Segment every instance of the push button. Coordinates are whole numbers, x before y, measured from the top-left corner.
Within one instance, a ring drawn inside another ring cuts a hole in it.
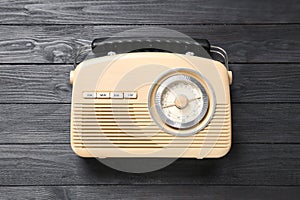
[[[110,98],[118,99],[123,98],[123,93],[121,92],[111,92],[110,94]]]
[[[110,98],[110,93],[108,92],[97,92],[97,98]]]
[[[96,92],[83,92],[83,98],[90,99],[96,98]]]
[[[135,92],[124,92],[124,98],[129,99],[136,99],[137,97],[137,93]]]

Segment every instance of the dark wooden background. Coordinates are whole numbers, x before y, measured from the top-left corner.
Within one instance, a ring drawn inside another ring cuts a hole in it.
[[[218,0],[214,1],[192,0],[187,1],[129,0],[90,1],[70,0],[50,0],[46,1],[32,0],[13,1],[1,0],[0,5],[0,153],[0,199],[98,199],[121,198],[158,199],[163,198],[186,199],[300,199],[300,31],[300,0]],[[195,37],[204,36],[214,44],[224,47],[228,51],[230,59],[230,67],[234,75],[232,90],[233,145],[229,154],[221,159],[180,159],[168,167],[158,171],[144,174],[131,174],[119,172],[102,165],[93,159],[83,159],[76,156],[70,148],[69,137],[71,88],[68,81],[73,60],[72,53],[79,47],[89,43],[95,37],[106,36],[136,27],[153,25],[173,29]]]

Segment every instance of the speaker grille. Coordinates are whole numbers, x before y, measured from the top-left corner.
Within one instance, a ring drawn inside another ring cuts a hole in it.
[[[207,127],[194,136],[184,137],[178,137],[162,132],[156,124],[152,120],[148,111],[148,104],[146,103],[123,104],[109,103],[105,104],[91,103],[77,104],[79,103],[73,105],[72,134],[72,143],[75,148],[110,148],[114,147],[123,148],[162,148],[171,144],[173,148],[212,148],[228,148],[231,143],[231,124],[230,107],[226,104],[220,104],[216,105],[215,114]]]

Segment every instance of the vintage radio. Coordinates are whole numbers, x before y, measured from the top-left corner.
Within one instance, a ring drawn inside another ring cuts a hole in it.
[[[70,81],[73,86],[71,112],[71,145],[75,153],[83,157],[112,158],[142,157],[169,158],[181,157],[186,158],[216,158],[224,156],[229,151],[231,144],[231,111],[229,86],[232,81],[232,73],[228,69],[228,59],[225,51],[219,47],[211,46],[207,40],[197,40],[189,41],[179,38],[111,38],[107,40],[103,39],[95,39],[92,44],[92,49],[95,56],[80,63],[70,75]],[[222,62],[209,57],[217,55],[223,58]]]

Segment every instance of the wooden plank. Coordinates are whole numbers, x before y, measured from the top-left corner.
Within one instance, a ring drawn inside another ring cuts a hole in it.
[[[206,159],[202,160],[192,159],[180,159],[171,165],[161,170],[155,172],[143,174],[136,174],[119,172],[104,165],[99,163],[96,159],[85,159],[77,157],[72,151],[70,145],[0,145],[0,156],[1,162],[0,185],[4,186],[13,185],[43,185],[110,184],[172,184],[176,185],[189,184],[222,185],[245,185],[300,186],[300,181],[299,156],[300,146],[289,144],[235,144],[228,155],[221,159]]]
[[[69,143],[70,127],[70,104],[0,104],[1,116],[0,121],[1,139],[0,143]]]
[[[19,1],[12,3],[8,0],[3,0],[0,5],[1,7],[1,24],[175,24],[182,23],[187,24],[219,23],[223,24],[242,23],[299,23],[299,2],[296,0],[288,0],[284,2],[277,0],[253,1],[238,1],[230,0],[224,1],[220,0],[214,1],[194,0],[174,2],[170,0],[162,1],[144,1],[140,0],[122,1],[87,1],[69,0],[62,2],[58,0],[47,1],[29,0]]]
[[[69,83],[69,72],[74,68],[70,65],[0,65],[0,103],[70,103],[72,87]],[[300,85],[300,64],[232,64],[231,69],[233,72],[233,82],[231,89],[232,102],[237,103],[245,103],[249,102],[253,103],[270,102],[300,102],[300,87],[296,87]]]
[[[1,115],[0,122],[0,134],[1,138],[0,143],[5,144],[44,143],[60,143],[69,144],[70,124],[70,104],[0,104]],[[299,133],[300,127],[300,113],[299,104],[232,104],[233,134],[233,143],[300,143],[300,137]]]
[[[233,71],[233,83],[231,86],[231,90],[232,102],[296,102],[300,101],[300,64],[266,64],[261,65],[257,64],[237,64],[235,65],[231,65],[230,69]]]
[[[90,45],[91,40],[98,37],[108,37],[123,31],[135,28],[139,28],[142,26],[85,26],[68,25],[64,26],[1,26],[0,33],[0,63],[73,63],[74,58],[73,53],[80,47],[84,45]],[[209,39],[212,44],[221,46],[228,52],[229,56],[230,62],[273,62],[300,62],[299,51],[300,53],[300,25],[205,25],[207,26],[199,25],[184,25],[180,26],[163,26],[162,27],[176,30],[184,33],[192,37]],[[166,35],[165,31],[153,31],[153,35]],[[140,30],[142,35],[145,31]]]
[[[132,186],[122,185],[101,185],[97,186],[38,186],[30,187],[26,186],[10,187],[0,187],[0,197],[2,200],[21,199],[30,199],[33,197],[37,199],[70,199],[74,200],[91,199],[111,199],[122,199],[126,200],[139,199],[172,199],[176,200],[189,199],[200,199],[204,200],[219,199],[227,200],[236,199],[250,200],[254,199],[261,200],[269,199],[278,200],[286,199],[293,200],[298,200],[299,196],[299,187],[295,186],[290,187],[258,186],[211,186],[189,185],[182,185],[178,186],[170,185],[136,185]]]
[[[69,73],[74,68],[70,65],[66,66],[60,65],[0,65],[0,94],[1,103],[27,103],[31,102],[36,103],[67,103],[71,102],[71,86],[69,82]]]

